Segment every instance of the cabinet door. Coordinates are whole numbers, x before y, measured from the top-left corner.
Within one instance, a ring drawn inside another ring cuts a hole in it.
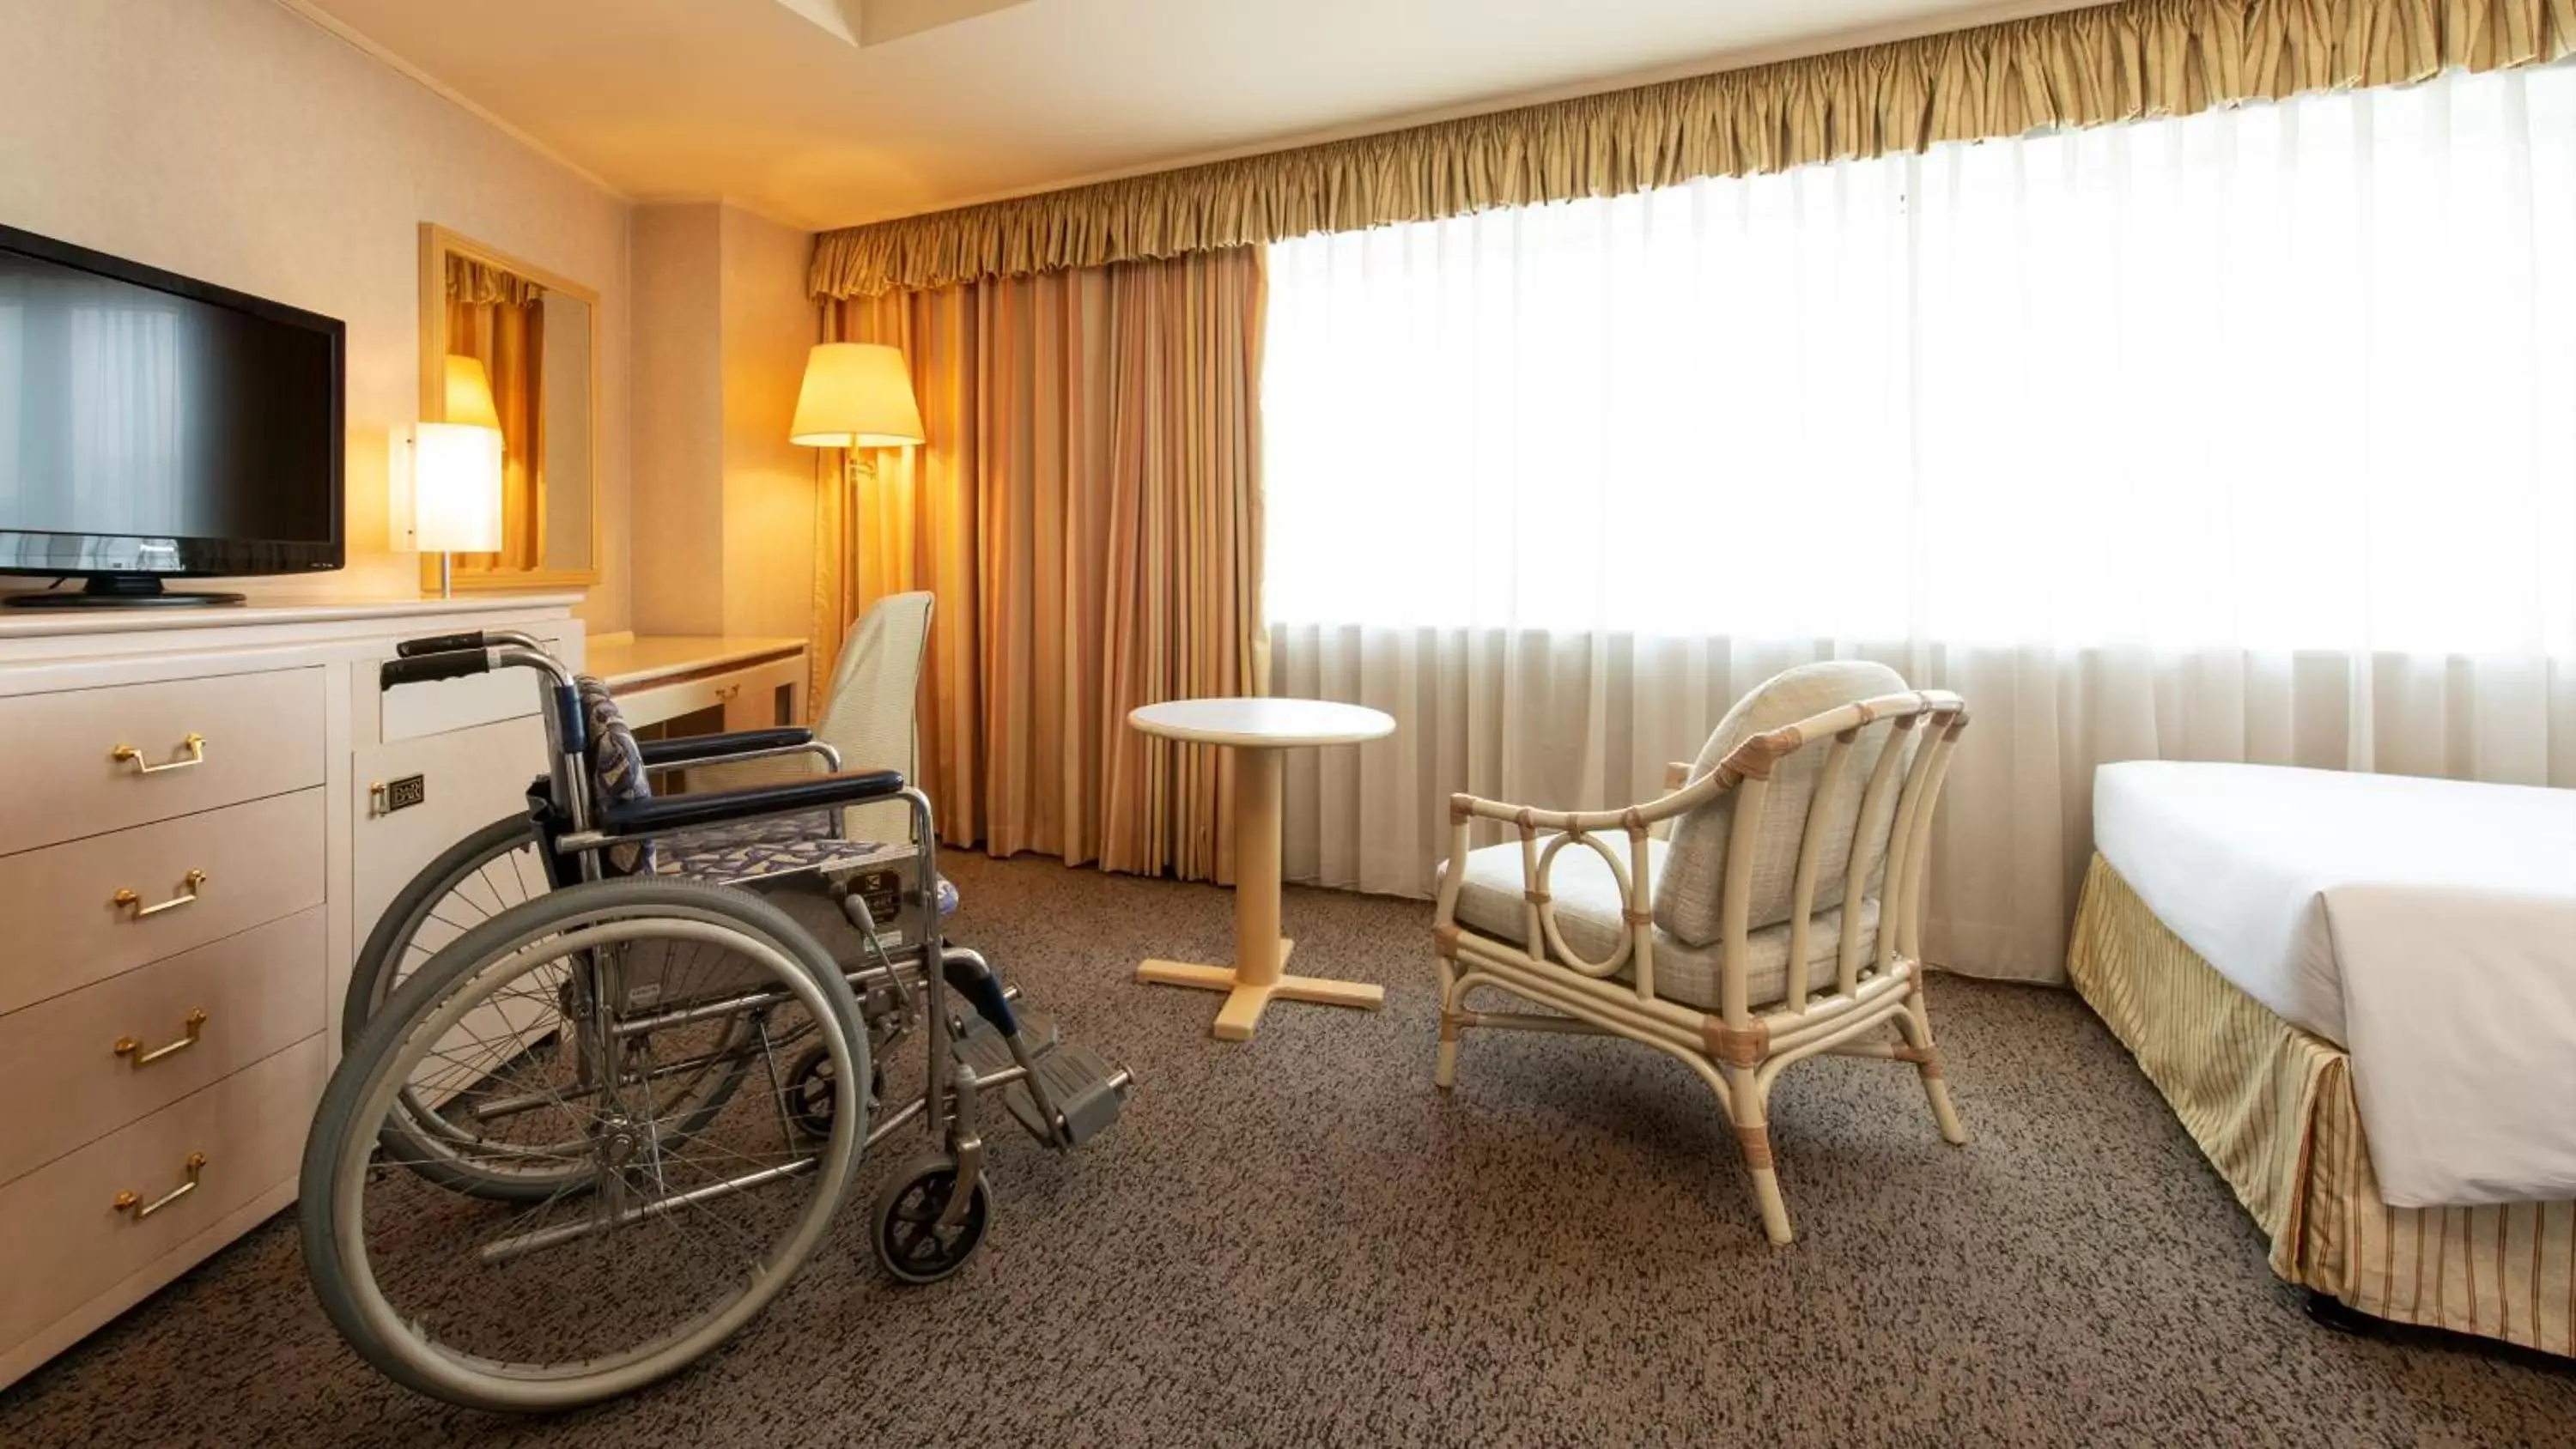
[[[500,817],[525,811],[528,785],[546,769],[546,745],[542,722],[530,716],[355,751],[352,944],[359,948],[402,888],[445,848]],[[332,1042],[338,1043],[348,974],[345,967],[332,983],[330,998]],[[466,920],[430,928],[448,938],[473,922]],[[523,861],[528,880],[538,879],[532,851]],[[392,806],[416,792],[419,803]],[[443,944],[424,935],[425,944]]]

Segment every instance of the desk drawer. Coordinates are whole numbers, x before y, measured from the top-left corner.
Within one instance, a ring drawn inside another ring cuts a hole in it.
[[[318,785],[324,780],[324,669],[315,667],[60,692],[0,699],[0,849],[3,855]]]
[[[8,1012],[320,904],[324,893],[325,790],[316,788],[0,858],[0,921],[6,921],[11,948],[0,954],[0,1012]],[[130,890],[130,903],[115,899]]]
[[[0,1345],[16,1345],[296,1174],[304,1138],[323,1081],[323,1039],[318,1034],[0,1188],[0,1281]],[[160,1201],[191,1180],[197,1185],[182,1196]],[[133,1207],[115,1206],[123,1193],[135,1194]],[[135,1211],[160,1202],[147,1216]]]
[[[0,1017],[0,1101],[44,1106],[0,1114],[0,1183],[91,1142],[324,1029],[324,921],[320,906]]]
[[[614,692],[622,714],[633,727],[664,722],[714,707],[724,710],[723,730],[763,729],[798,720],[780,718],[779,691],[786,688],[792,701],[805,679],[806,663],[802,654],[772,660],[752,662],[722,672],[621,688]],[[790,713],[799,712],[791,701]]]

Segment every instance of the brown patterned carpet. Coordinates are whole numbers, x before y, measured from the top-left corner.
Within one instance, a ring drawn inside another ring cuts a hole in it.
[[[697,1369],[630,1401],[558,1420],[489,1419],[414,1398],[382,1382],[336,1341],[307,1290],[290,1216],[271,1223],[0,1397],[0,1445],[36,1446],[1226,1444],[2576,1444],[2576,1365],[2425,1334],[2354,1340],[2315,1327],[2266,1271],[2257,1232],[2117,1045],[2072,994],[1943,980],[1932,998],[1972,1145],[1941,1145],[1908,1070],[1844,1059],[1793,1069],[1775,1101],[1775,1136],[1800,1245],[1768,1249],[1711,1098],[1679,1065],[1623,1042],[1471,1033],[1454,1099],[1435,1094],[1427,905],[1299,891],[1286,907],[1301,969],[1387,983],[1383,1015],[1281,1005],[1247,1047],[1207,1039],[1216,997],[1128,982],[1141,956],[1225,957],[1229,898],[1216,890],[952,855],[966,904],[955,928],[1078,1035],[1132,1066],[1142,1084],[1117,1130],[1061,1161],[1004,1129],[993,1242],[960,1279],[925,1290],[898,1289],[873,1265],[863,1208],[887,1162],[866,1169],[830,1247],[760,1321]]]

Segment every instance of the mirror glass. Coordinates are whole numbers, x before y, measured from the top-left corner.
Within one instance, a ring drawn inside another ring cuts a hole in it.
[[[523,587],[596,582],[597,540],[595,499],[597,292],[431,225],[422,229],[422,418],[495,427],[503,441],[502,548],[452,556],[456,587]],[[436,579],[436,558],[424,557],[424,580]]]

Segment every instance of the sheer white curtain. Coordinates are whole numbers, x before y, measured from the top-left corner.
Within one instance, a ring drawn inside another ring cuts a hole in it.
[[[2242,760],[2576,785],[2576,72],[2560,66],[2001,142],[1275,245],[1263,396],[1275,692],[1367,702],[1400,720],[1386,744],[1308,754],[1291,764],[1286,861],[1292,876],[1381,892],[1428,891],[1454,789],[1568,808],[1651,798],[1733,699],[1779,668],[1817,657],[1870,657],[1969,697],[1975,714],[1945,797],[1926,950],[1978,974],[2056,980],[2088,840],[2091,768],[2128,757]]]

